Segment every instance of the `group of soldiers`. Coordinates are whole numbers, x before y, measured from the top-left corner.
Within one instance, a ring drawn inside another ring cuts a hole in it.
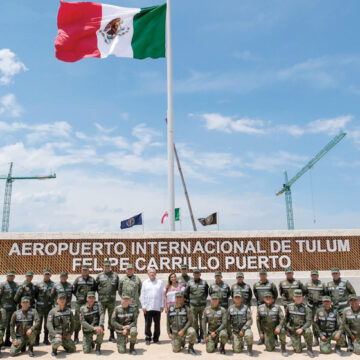
[[[196,354],[194,347],[196,342],[206,343],[206,352],[213,353],[219,347],[220,353],[225,355],[225,345],[230,342],[234,353],[240,353],[246,345],[248,355],[253,357],[253,342],[251,302],[254,294],[257,305],[256,321],[259,334],[259,345],[264,344],[266,351],[272,351],[280,344],[282,356],[288,356],[285,337],[290,337],[290,344],[296,353],[302,352],[301,337],[305,339],[308,356],[314,357],[312,346],[320,346],[320,353],[327,354],[332,352],[331,341],[335,341],[335,352],[342,356],[341,347],[347,346],[347,350],[360,355],[360,305],[351,282],[342,279],[338,267],[331,270],[333,281],[326,284],[321,281],[316,270],[311,271],[311,279],[304,284],[295,278],[292,268],[285,269],[286,279],[280,282],[278,291],[276,285],[268,280],[266,270],[259,270],[259,280],[252,287],[244,282],[244,274],[240,272],[236,274],[236,283],[230,287],[224,282],[220,271],[215,272],[215,282],[210,287],[197,268],[193,270],[193,277],[189,276],[187,265],[182,265],[178,282],[184,286],[184,291],[176,292],[176,303],[167,309],[167,331],[174,352],[180,352],[188,341],[188,354]],[[15,281],[15,274],[12,270],[7,273],[7,280],[0,284],[0,345],[10,346],[10,355],[14,356],[25,351],[28,345],[29,356],[34,356],[34,346],[39,345],[42,328],[44,332],[43,343],[52,345],[52,355],[56,356],[61,345],[69,354],[75,351],[81,328],[83,332],[82,351],[87,354],[94,350],[100,356],[104,333],[105,315],[107,311],[110,334],[109,341],[116,342],[119,353],[125,353],[129,341],[129,354],[136,355],[135,345],[137,341],[137,321],[140,308],[141,280],[134,273],[134,268],[130,263],[123,278],[113,271],[110,262],[105,260],[104,271],[95,278],[91,276],[86,265],[82,266],[81,273],[71,285],[66,272],[60,274],[60,282],[56,284],[51,280],[51,270],[45,270],[43,281],[33,284],[33,272],[27,272],[25,282],[19,286]],[[71,308],[72,295],[76,298],[74,314]],[[121,297],[121,304],[116,306],[116,293]],[[284,310],[276,301],[279,296]],[[207,306],[207,299],[210,294],[210,306]]]

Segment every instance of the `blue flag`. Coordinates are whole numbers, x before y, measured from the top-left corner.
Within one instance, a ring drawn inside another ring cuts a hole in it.
[[[125,229],[130,228],[136,225],[141,225],[143,224],[142,213],[139,214],[135,216],[125,220],[121,221],[121,225],[120,227],[121,229]]]

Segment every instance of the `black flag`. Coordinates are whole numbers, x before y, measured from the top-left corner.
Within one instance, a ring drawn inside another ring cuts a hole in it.
[[[198,218],[198,220],[203,226],[214,225],[218,223],[218,219],[217,212],[214,213],[210,215],[205,218]]]

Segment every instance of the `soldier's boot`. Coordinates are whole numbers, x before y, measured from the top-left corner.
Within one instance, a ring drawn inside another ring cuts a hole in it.
[[[115,337],[114,330],[110,330],[110,334],[109,341],[112,342],[116,342]]]
[[[34,357],[35,355],[33,350],[33,346],[31,345],[29,345],[29,357]]]
[[[260,338],[257,343],[257,345],[263,345],[264,343],[264,339]]]
[[[8,332],[6,332],[6,336],[4,344],[5,347],[10,347],[12,343],[10,340],[10,333]]]
[[[45,331],[44,335],[44,339],[43,343],[46,345],[50,345],[50,343],[48,337],[48,331]]]
[[[56,357],[57,355],[57,349],[54,349],[53,347],[51,354],[51,356]]]
[[[315,356],[312,349],[312,346],[307,346],[307,353],[309,357],[314,358]]]
[[[341,347],[339,345],[335,345],[335,350],[336,354],[340,355],[338,356],[343,356],[343,354],[341,350]]]
[[[130,347],[129,352],[131,355],[136,355],[137,353],[135,349],[135,345],[134,343],[130,343]]]
[[[276,348],[277,347],[279,346],[278,336],[276,334],[274,338],[275,339],[274,343]]]
[[[347,352],[353,352],[354,350],[353,343],[352,339],[348,337],[348,343]]]
[[[79,331],[76,331],[74,337],[74,342],[75,344],[79,344]]]
[[[40,335],[39,333],[36,337],[35,343],[34,344],[35,346],[39,346],[40,340]]]
[[[188,353],[192,355],[196,355],[196,353],[194,349],[194,345],[193,344],[189,344]]]
[[[200,330],[200,341],[203,345],[204,343],[205,345],[204,334],[202,330],[201,328]]]
[[[254,355],[252,347],[252,345],[248,345],[247,348],[247,352],[250,357],[253,357]]]
[[[319,337],[318,336],[314,336],[313,346],[319,346]]]
[[[96,354],[97,355],[101,355],[101,344],[96,344],[96,352],[95,350]]]
[[[220,346],[220,354],[226,354],[224,345],[222,343]]]
[[[284,344],[285,345],[281,345],[281,352],[282,356],[287,357],[288,355],[288,353],[286,349],[286,345]]]

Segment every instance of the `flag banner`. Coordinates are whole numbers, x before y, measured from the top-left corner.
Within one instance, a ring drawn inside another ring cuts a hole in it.
[[[55,40],[56,57],[60,60],[67,62],[74,62],[84,58],[94,57],[99,58],[105,58],[111,55],[122,57],[141,59],[150,58],[160,58],[165,57],[166,19],[166,4],[144,8],[129,8],[90,2],[70,2],[61,1],[58,16],[58,34]]]
[[[210,215],[205,218],[198,218],[198,220],[203,226],[214,225],[218,223],[218,219],[217,212],[214,213]]]
[[[180,221],[180,208],[175,208],[175,221]],[[163,215],[161,220],[161,224],[163,224],[168,216],[168,212],[166,211]]]
[[[136,225],[141,225],[143,224],[142,213],[139,214],[126,220],[121,221],[121,229],[125,229],[130,228]]]

